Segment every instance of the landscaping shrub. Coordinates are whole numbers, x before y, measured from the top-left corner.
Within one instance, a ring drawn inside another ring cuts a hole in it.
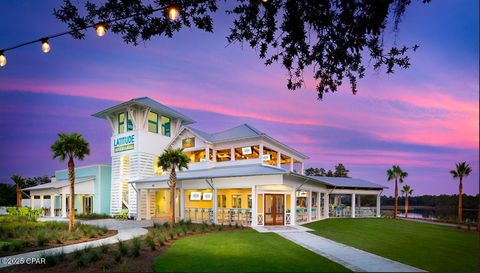
[[[168,234],[171,240],[172,238],[172,241],[175,237],[175,231],[172,229],[170,229],[168,233]]]
[[[90,213],[88,214],[76,214],[76,216],[75,217],[79,219],[104,219],[113,218],[110,215],[101,213]]]
[[[49,237],[46,232],[39,232],[36,236],[36,242],[37,246],[42,246],[46,245],[49,241],[50,240]]]
[[[118,244],[118,248],[121,255],[124,256],[128,253],[128,248],[126,244],[122,241],[119,240]]]
[[[158,237],[158,241],[160,245],[160,246],[164,246],[165,244],[165,238],[163,234],[159,234]]]
[[[149,246],[152,251],[156,249],[156,246],[153,236],[154,235],[148,234],[145,239],[145,241],[147,245],[148,246]]]
[[[134,257],[138,257],[140,254],[141,244],[141,240],[138,238],[134,238],[132,241],[130,254]]]
[[[100,251],[105,254],[106,253],[109,251],[110,247],[110,245],[106,244],[102,244],[100,247]]]

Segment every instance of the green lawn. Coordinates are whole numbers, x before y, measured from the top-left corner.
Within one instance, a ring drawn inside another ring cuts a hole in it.
[[[346,268],[299,246],[273,233],[261,233],[251,230],[243,231],[229,231],[189,237],[175,241],[173,245],[155,260],[153,269],[157,272],[326,272],[342,272],[351,271]]]
[[[430,224],[390,219],[330,219],[305,225],[315,230],[315,234],[385,257],[432,272],[480,272],[480,239],[478,233],[457,230],[453,228]]]

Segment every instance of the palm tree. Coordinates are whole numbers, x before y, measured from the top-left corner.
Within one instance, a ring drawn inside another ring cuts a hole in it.
[[[25,186],[26,182],[26,180],[22,177],[18,175],[15,175],[11,177],[12,181],[15,183],[16,187],[16,191],[17,207],[20,208],[22,207],[22,194],[21,189]]]
[[[471,174],[472,168],[466,162],[456,163],[456,169],[454,170],[450,170],[450,172],[455,180],[457,177],[459,180],[459,189],[458,210],[458,221],[457,219],[458,224],[462,224],[462,194],[463,186],[462,182],[463,178]]]
[[[403,183],[404,179],[408,176],[408,173],[403,171],[398,165],[393,165],[391,169],[387,170],[388,181],[395,180],[395,198],[394,215],[393,215],[395,220],[397,218],[398,204],[398,183]]]
[[[58,157],[62,162],[68,159],[68,165],[70,188],[69,208],[70,216],[69,224],[68,228],[69,232],[73,230],[75,224],[74,221],[75,214],[74,207],[74,196],[75,170],[75,166],[74,159],[83,160],[85,156],[90,154],[89,143],[84,139],[82,135],[77,133],[67,134],[63,133],[59,133],[58,136],[59,138],[54,142],[50,148],[53,153],[53,159]]]
[[[159,156],[158,167],[161,167],[164,172],[170,172],[170,176],[168,184],[170,188],[170,202],[169,211],[170,225],[172,228],[175,223],[175,202],[176,180],[176,170],[181,171],[185,168],[188,169],[188,164],[191,160],[184,154],[182,148],[175,149],[169,148],[165,150],[163,154]]]
[[[404,185],[401,191],[405,196],[405,202],[404,206],[405,214],[405,218],[408,218],[408,197],[413,193],[413,189],[408,185]]]

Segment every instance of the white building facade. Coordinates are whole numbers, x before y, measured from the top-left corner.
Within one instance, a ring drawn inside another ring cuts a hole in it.
[[[364,180],[350,178],[310,177],[304,175],[305,161],[309,157],[278,141],[248,124],[244,124],[218,133],[207,133],[190,126],[194,121],[176,111],[148,98],[137,98],[110,108],[93,115],[107,120],[112,128],[111,147],[112,162],[110,210],[113,215],[127,208],[130,216],[140,219],[151,219],[165,222],[168,218],[170,196],[167,183],[169,176],[156,166],[158,157],[167,147],[181,148],[190,159],[189,169],[178,173],[175,202],[177,219],[189,220],[195,222],[211,222],[221,224],[233,224],[253,226],[274,225],[294,225],[332,217],[376,217],[380,215],[380,196],[383,186]]]

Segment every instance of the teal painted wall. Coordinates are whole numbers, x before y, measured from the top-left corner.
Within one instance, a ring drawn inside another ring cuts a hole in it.
[[[81,178],[91,176],[95,177],[94,183],[93,212],[95,213],[110,214],[110,205],[111,183],[111,166],[107,165],[94,165],[92,166],[75,168],[75,178]],[[56,180],[68,180],[68,170],[60,170],[55,172]],[[83,213],[83,201],[81,196],[76,196],[75,201],[75,208],[77,209],[77,213]]]
[[[101,166],[100,170],[101,174],[100,193],[101,191],[101,213],[110,214],[110,210],[111,190],[111,167],[109,166]]]

